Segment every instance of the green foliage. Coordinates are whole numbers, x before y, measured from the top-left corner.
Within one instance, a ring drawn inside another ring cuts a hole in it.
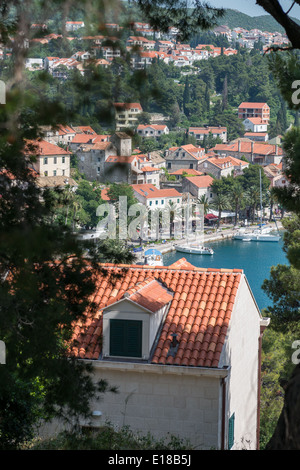
[[[273,329],[272,322],[265,332],[263,337],[262,350],[262,361],[261,378],[262,376],[261,391],[260,424],[260,447],[263,451],[265,446],[269,441],[272,436],[282,410],[284,399],[284,387],[294,367],[291,358],[294,351],[292,348],[293,341],[297,340],[299,337],[289,331],[284,333]]]
[[[159,439],[154,438],[150,433],[145,434],[134,432],[129,426],[124,426],[119,429],[114,429],[109,423],[98,430],[89,430],[78,432],[64,432],[55,438],[39,442],[31,450],[151,450],[166,450],[177,451],[191,449],[191,446],[187,440],[183,440],[171,434],[165,438]]]

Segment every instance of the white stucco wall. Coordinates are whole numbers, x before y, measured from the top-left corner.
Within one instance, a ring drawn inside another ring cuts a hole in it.
[[[128,425],[131,429],[144,434],[150,433],[157,438],[166,438],[171,434],[183,439],[187,439],[198,449],[218,449],[221,441],[221,396],[220,377],[226,375],[227,371],[217,371],[197,368],[166,366],[131,363],[117,363],[102,361],[96,361],[95,368],[95,380],[106,379],[110,385],[117,386],[119,393],[106,393],[101,401],[93,404],[91,409],[101,411],[102,415],[94,420],[93,424],[100,426],[108,422],[116,426]]]
[[[221,363],[226,364],[230,363],[231,369],[227,385],[228,400],[227,419],[234,413],[235,415],[234,445],[231,449],[235,450],[244,448],[249,449],[256,449],[257,409],[258,375],[258,344],[260,333],[260,322],[262,319],[249,289],[245,276],[243,274],[238,291],[237,298],[231,319],[226,342],[221,358]]]

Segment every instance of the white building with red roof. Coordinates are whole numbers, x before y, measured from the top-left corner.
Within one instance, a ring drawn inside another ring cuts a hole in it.
[[[28,156],[36,156],[36,162],[29,162],[29,167],[33,168],[40,176],[63,176],[70,177],[70,160],[71,152],[65,150],[59,146],[48,142],[45,140],[37,140],[35,141],[27,141],[25,148],[25,154]]]
[[[251,102],[243,102],[239,105],[238,110],[238,117],[244,121],[247,118],[260,118],[267,125],[270,119],[270,108],[267,103]]]
[[[85,317],[74,324],[74,344],[70,345],[70,354],[79,360],[88,361],[93,367],[93,376],[96,381],[104,377],[111,384],[118,386],[118,393],[105,393],[101,400],[90,403],[93,412],[92,427],[100,427],[109,422],[114,426],[120,427],[125,424],[135,431],[144,435],[149,432],[157,438],[165,438],[169,435],[188,441],[195,449],[241,450],[245,448],[256,451],[259,447],[259,427],[262,339],[263,333],[270,320],[262,316],[243,270],[224,268],[215,269],[194,267],[183,258],[170,266],[117,265],[105,264],[96,272],[95,291],[92,299],[98,308],[87,311]],[[85,420],[80,424],[90,426],[90,420]]]
[[[243,155],[250,163],[256,163],[264,166],[271,163],[280,164],[284,156],[283,148],[276,144],[275,145],[264,142],[255,142],[248,139],[238,139],[227,144],[217,144],[212,150],[216,153],[222,156],[232,156],[240,159]]]
[[[140,103],[129,103],[115,102],[114,105],[115,112],[116,128],[117,131],[135,127],[138,123],[138,115],[143,112],[142,107]]]
[[[142,125],[144,124],[139,124],[136,131],[138,135],[142,137],[159,139],[162,135],[166,135],[169,134],[169,129],[167,125],[155,124],[150,124]]]
[[[137,200],[152,210],[159,209],[163,209],[167,207],[170,203],[177,206],[181,206],[182,202],[182,194],[173,188],[167,189],[159,189],[152,184],[133,184],[132,187],[134,191],[135,196]]]
[[[188,132],[191,136],[192,134],[196,139],[198,144],[204,140],[205,136],[209,136],[210,135],[214,138],[220,137],[219,138],[225,143],[227,140],[227,128],[223,126],[202,126],[204,127],[198,126],[200,127],[189,127]]]
[[[79,29],[84,27],[85,25],[84,21],[66,21],[65,25],[66,31],[70,32],[77,31]]]

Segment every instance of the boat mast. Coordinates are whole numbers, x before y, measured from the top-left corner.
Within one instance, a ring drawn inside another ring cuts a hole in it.
[[[261,174],[261,169],[259,169],[260,183],[260,203],[261,219],[261,230],[262,228],[262,189]]]

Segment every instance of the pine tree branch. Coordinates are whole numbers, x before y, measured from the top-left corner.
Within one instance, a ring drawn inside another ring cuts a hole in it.
[[[300,49],[300,26],[294,20],[289,17],[287,13],[291,10],[291,7],[286,14],[282,8],[278,0],[258,0],[255,2],[259,5],[268,13],[285,29],[287,36],[291,43],[294,49]],[[297,4],[300,4],[299,1],[296,1]]]

